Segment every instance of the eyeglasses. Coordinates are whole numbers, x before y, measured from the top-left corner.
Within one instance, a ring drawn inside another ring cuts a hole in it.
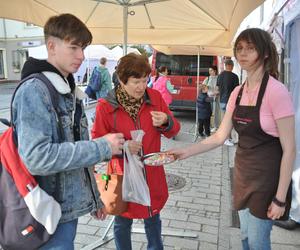
[[[250,54],[256,51],[256,48],[254,46],[244,47],[240,46],[235,48],[235,52],[238,54],[242,53],[242,51],[243,51],[248,54]]]

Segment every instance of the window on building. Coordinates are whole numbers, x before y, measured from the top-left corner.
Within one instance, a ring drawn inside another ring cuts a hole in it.
[[[21,70],[22,59],[22,55],[20,51],[16,50],[13,50],[12,53],[12,66],[13,70],[15,73],[19,73]]]
[[[31,23],[25,23],[25,28],[33,28],[37,27],[37,26]]]
[[[3,50],[0,50],[0,79],[1,79],[5,78],[4,65],[4,55]]]

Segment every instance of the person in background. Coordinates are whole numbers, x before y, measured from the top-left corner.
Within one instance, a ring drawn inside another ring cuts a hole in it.
[[[96,115],[94,124],[91,132],[93,138],[97,138],[113,131],[115,132],[124,133],[125,139],[129,141],[129,149],[132,154],[142,155],[161,151],[161,136],[162,134],[168,138],[175,136],[180,130],[180,125],[166,105],[159,92],[147,87],[148,74],[151,72],[151,68],[146,57],[134,53],[130,53],[119,60],[117,72],[119,78],[120,84],[108,94],[107,98],[99,100],[96,109]],[[149,188],[151,200],[151,206],[149,207],[135,203],[129,202],[127,210],[119,216],[115,216],[114,227],[114,237],[117,250],[127,250],[132,249],[131,238],[131,230],[133,219],[143,219],[148,243],[147,249],[154,249],[159,250],[163,249],[163,245],[161,235],[161,227],[160,212],[166,203],[168,196],[168,191],[165,173],[163,166],[152,166],[145,165],[144,170],[147,183]],[[123,174],[124,160],[120,157],[114,157],[108,164],[110,170],[114,173]],[[130,131],[140,129],[145,132],[142,142],[137,142],[132,140]]]
[[[235,87],[239,85],[239,80],[238,76],[234,73],[232,72],[234,64],[232,60],[228,58],[225,62],[225,70],[218,76],[217,81],[217,86],[219,91],[220,97],[220,110],[221,108],[222,120],[223,118],[225,113],[228,100],[230,95],[235,88]],[[230,132],[229,138],[223,143],[228,146],[234,146],[234,142],[232,141],[232,137]]]
[[[202,84],[200,88],[199,94],[197,99],[198,115],[198,128],[199,134],[201,137],[210,136],[210,121],[212,113],[211,102],[213,101],[213,97],[209,97],[207,93],[208,93],[208,86],[204,84]],[[205,134],[202,132],[205,131]]]
[[[114,69],[116,70],[113,72],[112,79],[112,81],[114,85],[114,89],[119,83],[118,77],[116,72],[117,68],[117,67],[116,65]]]
[[[88,69],[87,67],[83,77],[82,83],[87,83]]]
[[[89,141],[88,122],[82,102],[86,96],[76,85],[72,74],[76,72],[84,59],[83,49],[92,42],[92,36],[86,25],[76,17],[70,14],[63,14],[49,18],[44,27],[45,40],[48,56],[47,60],[38,60],[30,57],[25,63],[21,75],[22,79],[36,73],[42,73],[51,83],[57,92],[59,113],[54,112],[49,91],[45,84],[38,78],[32,78],[24,82],[17,91],[12,105],[13,115],[13,122],[17,136],[19,154],[28,170],[36,179],[40,187],[55,199],[61,205],[62,215],[55,232],[47,243],[38,249],[45,250],[55,249],[60,250],[73,250],[77,227],[79,217],[89,213],[100,219],[104,219],[106,215],[98,190],[93,171],[93,166],[97,163],[111,159],[112,155],[121,153],[124,139],[122,134],[107,134],[100,138]]]
[[[220,126],[216,133],[206,139],[187,147],[168,151],[175,154],[178,159],[184,159],[194,155],[208,151],[222,145],[234,126],[239,136],[239,140],[235,158],[233,185],[233,191],[234,207],[239,214],[243,250],[271,250],[270,236],[274,220],[283,220],[288,218],[291,199],[291,178],[295,156],[295,120],[292,99],[285,86],[277,80],[278,74],[278,56],[275,45],[272,41],[270,34],[263,30],[256,28],[243,30],[237,38],[234,45],[234,54],[242,69],[247,70],[247,78],[243,85],[236,88],[230,96],[225,114]]]
[[[221,119],[220,112],[220,101],[218,88],[217,86],[218,70],[217,66],[213,65],[210,67],[209,68],[209,75],[208,77],[204,79],[203,84],[207,85],[208,87],[208,96],[213,97],[212,105],[212,109],[213,123],[214,127],[211,130],[211,132],[215,132],[219,126],[220,124]]]
[[[153,84],[158,77],[159,76],[158,69],[155,69],[154,75],[149,75],[149,76],[148,80],[147,85],[149,88],[153,88]]]
[[[172,103],[172,96],[171,94],[176,92],[173,85],[171,83],[169,78],[167,77],[168,73],[168,68],[164,66],[163,66],[159,68],[159,69],[153,83],[152,82],[153,89],[158,90],[161,94],[164,100],[168,106]]]
[[[96,92],[97,99],[101,98],[105,98],[110,90],[112,89],[112,85],[111,76],[107,68],[106,67],[107,59],[104,57],[103,56],[100,60],[100,65],[96,67],[96,70],[99,70],[101,74],[101,88],[100,90]]]

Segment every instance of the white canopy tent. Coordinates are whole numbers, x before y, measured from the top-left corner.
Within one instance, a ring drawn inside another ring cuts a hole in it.
[[[7,1],[0,1],[0,17],[28,22],[39,26],[43,26],[49,17],[55,15],[62,13],[72,13],[82,20],[93,33],[93,42],[99,44],[123,43],[126,52],[127,42],[131,44],[181,45],[199,45],[225,48],[229,47],[235,33],[242,20],[255,8],[264,2],[264,0],[178,0],[63,0],[11,0]]]
[[[125,53],[123,49],[121,49],[123,48],[119,46],[115,46],[115,47],[111,49],[112,55],[113,53],[114,58],[117,58],[117,60],[122,57]],[[132,53],[141,54],[136,48],[127,47],[127,53]]]
[[[203,46],[197,45],[193,46],[189,46],[171,45],[152,45],[153,48],[165,54],[172,55],[197,55],[198,53],[201,55],[212,55],[233,56],[233,50],[230,44],[228,47],[223,47]]]
[[[86,47],[84,51],[85,58],[92,59],[98,59],[98,60],[103,57],[104,57],[108,59],[115,59],[114,56],[113,52],[110,49],[103,45],[90,45]]]

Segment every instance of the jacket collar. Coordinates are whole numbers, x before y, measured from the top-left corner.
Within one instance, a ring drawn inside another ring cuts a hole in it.
[[[50,81],[54,87],[59,93],[63,95],[71,93],[71,89],[69,84],[65,84],[69,82],[68,81],[66,78],[62,78],[61,76],[56,73],[48,71],[43,71],[45,72],[42,72]],[[75,95],[77,99],[82,100],[88,97],[87,96],[82,90],[80,90],[76,85],[75,90]]]

